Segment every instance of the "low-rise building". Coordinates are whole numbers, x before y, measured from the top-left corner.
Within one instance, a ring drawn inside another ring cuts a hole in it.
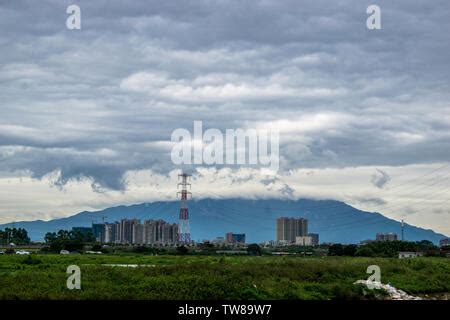
[[[448,238],[443,238],[445,239],[441,239],[439,242],[440,247],[445,247],[450,246],[450,239]]]
[[[311,245],[314,246],[318,246],[319,244],[319,234],[315,233],[309,233],[308,236],[311,237]]]
[[[296,239],[295,243],[296,245],[307,246],[312,246],[312,237],[308,236],[297,236]]]
[[[217,245],[221,245],[225,244],[225,238],[223,237],[217,237],[211,241],[211,243]]]
[[[261,245],[265,247],[274,247],[276,245],[276,241],[272,240],[266,240],[268,241],[264,241]]]
[[[226,233],[225,238],[227,244],[245,244],[245,240],[246,238],[245,234],[234,234],[236,233],[228,232],[230,233]]]
[[[290,241],[286,240],[277,240],[276,242],[276,246],[288,246],[292,243]]]
[[[423,253],[421,252],[399,252],[399,259],[411,258],[415,258],[421,256],[423,256]]]

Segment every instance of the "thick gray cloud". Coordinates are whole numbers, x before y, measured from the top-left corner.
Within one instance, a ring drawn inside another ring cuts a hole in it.
[[[371,183],[378,188],[381,189],[389,182],[391,178],[390,178],[389,174],[382,170],[378,169],[376,169],[376,172],[372,175],[371,179]]]
[[[170,160],[170,134],[176,127],[192,130],[193,120],[203,120],[205,127],[224,128],[273,126],[281,130],[281,169],[335,167],[373,165],[399,165],[448,161],[450,157],[450,66],[448,62],[450,21],[450,4],[446,1],[377,1],[382,11],[382,30],[370,31],[365,28],[367,1],[77,1],[82,11],[82,30],[70,31],[65,28],[66,7],[74,1],[32,1],[13,1],[0,3],[0,115],[0,171],[28,170],[37,179],[55,170],[61,173],[56,183],[62,185],[71,179],[92,178],[95,188],[123,189],[126,183],[123,177],[128,170],[152,169],[164,173],[176,168]]]
[[[291,198],[295,198],[294,195],[295,189],[286,184],[284,184],[282,188],[279,190],[283,196],[289,197]]]

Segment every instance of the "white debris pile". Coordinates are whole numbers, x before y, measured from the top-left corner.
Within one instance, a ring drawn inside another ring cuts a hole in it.
[[[388,293],[392,300],[422,300],[422,298],[413,296],[408,294],[402,290],[396,288],[389,284],[382,284],[381,282],[377,282],[368,280],[359,280],[354,283],[355,284],[361,284],[366,285],[369,289],[373,288],[378,289],[382,289],[386,291]]]

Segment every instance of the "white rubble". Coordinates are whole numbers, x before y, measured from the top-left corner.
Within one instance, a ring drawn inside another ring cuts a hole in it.
[[[386,291],[388,293],[392,300],[422,300],[422,298],[409,295],[405,292],[401,290],[396,288],[389,284],[383,284],[380,282],[376,282],[368,280],[359,280],[354,283],[355,284],[361,284],[366,285],[369,289],[371,288],[382,289]]]

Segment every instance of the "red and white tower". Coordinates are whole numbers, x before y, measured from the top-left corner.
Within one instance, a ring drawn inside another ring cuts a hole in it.
[[[179,193],[181,196],[181,202],[179,218],[178,231],[178,238],[179,242],[187,244],[191,242],[190,235],[189,220],[188,205],[187,207],[188,196],[192,198],[192,193],[187,191],[187,186],[191,187],[191,183],[187,183],[188,178],[190,178],[190,175],[184,173],[177,176],[179,181],[181,176],[181,183],[178,183],[178,187],[181,186],[181,191],[177,191],[177,197]]]

